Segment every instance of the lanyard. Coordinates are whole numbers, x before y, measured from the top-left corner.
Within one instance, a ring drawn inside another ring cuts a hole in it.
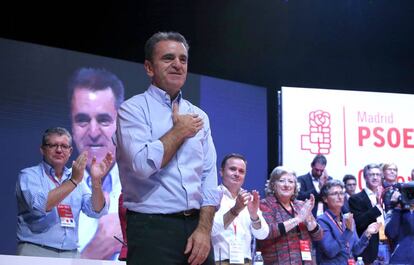
[[[329,219],[335,223],[336,225],[336,226],[340,232],[340,234],[343,234],[344,230],[343,225],[344,227],[344,223],[342,224],[342,228],[338,223],[331,215],[327,210],[326,212],[325,212]],[[352,252],[350,248],[350,244],[349,242],[345,242],[347,243],[345,244],[348,249],[348,255],[351,256]]]
[[[336,226],[340,232],[342,234],[344,231],[343,227],[340,226],[338,222],[334,219],[328,211],[326,211],[326,213],[329,219],[336,224]]]
[[[292,207],[292,212],[289,212],[278,200],[277,203],[279,203],[279,204],[284,210],[287,214],[293,218],[295,217],[294,212],[295,214],[295,210],[292,204],[290,202],[291,209]]]
[[[278,200],[277,202],[290,217],[294,218],[295,216],[295,209],[291,202],[290,203],[291,209],[292,207],[292,212],[289,212]],[[294,228],[294,229],[299,236],[299,238],[302,238],[301,227],[302,225],[303,227],[303,223],[300,223],[299,225]],[[292,229],[291,231],[293,231]]]
[[[43,164],[43,168],[45,173],[49,178],[54,183],[57,188],[58,186],[59,188],[60,184],[52,175],[48,173],[46,168]]]

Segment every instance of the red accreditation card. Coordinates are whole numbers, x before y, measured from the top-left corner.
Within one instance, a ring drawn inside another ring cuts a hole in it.
[[[75,223],[72,211],[70,205],[60,204],[57,207],[58,211],[58,214],[60,218],[62,228],[63,227],[75,227]]]
[[[308,240],[300,240],[300,247],[302,259],[304,261],[311,261],[312,259],[311,252],[311,248],[310,241]]]

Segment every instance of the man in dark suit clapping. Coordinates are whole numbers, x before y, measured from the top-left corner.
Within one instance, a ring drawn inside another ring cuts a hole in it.
[[[366,184],[366,186],[362,191],[351,196],[349,200],[350,211],[353,212],[358,235],[361,236],[368,226],[370,224],[374,222],[383,222],[382,209],[380,202],[382,191],[381,181],[382,173],[379,165],[375,164],[369,164],[364,167],[363,173]],[[369,244],[361,255],[363,258],[365,264],[370,264],[374,262],[378,255],[379,235],[378,233],[372,235],[370,239]]]
[[[310,198],[310,194],[313,194],[315,198],[315,205],[311,213],[316,217],[319,215],[323,214],[324,209],[323,208],[323,203],[322,199],[320,195],[320,189],[330,177],[329,177],[325,170],[327,163],[327,158],[323,155],[320,154],[315,156],[311,164],[311,171],[304,175],[298,177],[298,182],[300,185],[299,193],[297,198],[300,200],[305,200]]]

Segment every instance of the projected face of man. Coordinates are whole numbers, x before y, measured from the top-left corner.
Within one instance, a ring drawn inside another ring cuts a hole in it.
[[[112,141],[112,136],[116,129],[116,119],[117,111],[115,105],[115,97],[110,87],[109,89],[93,91],[86,88],[79,87],[74,90],[71,106],[71,114],[73,138],[75,144],[79,152],[87,150],[89,155],[88,166],[90,165],[92,157],[96,156],[97,160],[101,161],[109,150],[115,156],[115,146]]]

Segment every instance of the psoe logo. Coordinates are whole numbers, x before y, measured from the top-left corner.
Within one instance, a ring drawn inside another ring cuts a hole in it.
[[[329,154],[331,146],[331,127],[330,129],[331,122],[330,113],[322,110],[317,110],[309,112],[309,129],[308,134],[301,135],[301,150],[309,150],[310,153],[315,154]]]

